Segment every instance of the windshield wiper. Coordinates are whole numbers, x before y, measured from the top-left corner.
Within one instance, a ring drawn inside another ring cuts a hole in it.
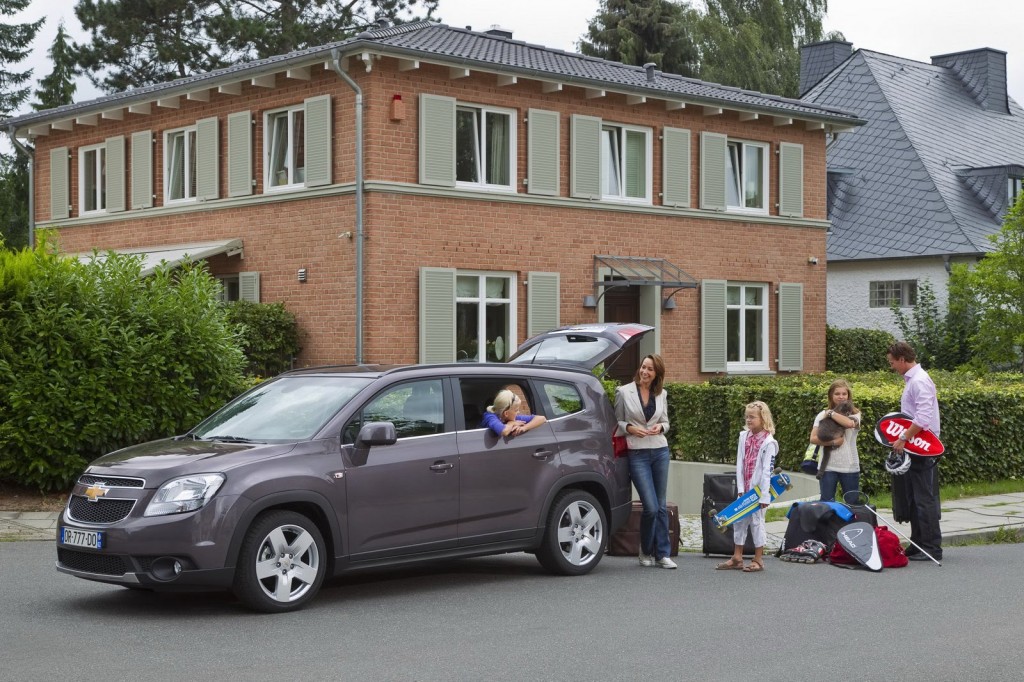
[[[257,441],[246,438],[228,435],[216,435],[214,436],[206,436],[203,440],[217,441],[233,443],[252,443]]]
[[[185,440],[186,439],[190,439],[194,441],[198,439],[196,435],[191,433],[184,434],[173,436],[172,440],[177,441]]]

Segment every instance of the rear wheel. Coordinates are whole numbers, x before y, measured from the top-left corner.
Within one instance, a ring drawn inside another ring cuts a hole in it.
[[[295,512],[279,510],[266,513],[258,517],[248,530],[242,543],[233,588],[237,597],[250,608],[265,612],[285,612],[300,609],[315,596],[325,577],[327,562],[325,544],[319,529],[309,518]]]
[[[562,575],[583,575],[592,570],[601,560],[607,545],[607,524],[603,508],[593,496],[581,490],[567,490],[557,496],[551,508],[542,542],[536,553],[537,558],[541,565],[550,572]]]

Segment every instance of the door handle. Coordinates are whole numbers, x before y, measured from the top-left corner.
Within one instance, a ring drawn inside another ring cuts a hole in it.
[[[533,453],[532,457],[536,459],[545,459],[553,455],[553,451],[543,449],[539,449]]]
[[[446,471],[452,469],[455,465],[451,463],[442,462],[438,462],[428,467],[433,471]]]

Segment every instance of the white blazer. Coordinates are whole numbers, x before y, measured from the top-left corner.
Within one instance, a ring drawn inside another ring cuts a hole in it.
[[[759,449],[752,480],[753,485],[760,488],[760,503],[767,504],[771,502],[770,489],[770,481],[774,468],[775,460],[779,450],[779,444],[769,432]],[[750,433],[745,428],[739,435],[737,451],[736,478],[738,494],[742,495],[746,491],[743,470],[744,453],[746,440]]]
[[[615,408],[615,413],[618,426],[617,435],[622,435],[626,437],[629,449],[649,449],[667,447],[669,442],[665,436],[669,429],[669,422],[667,414],[667,392],[663,389],[655,398],[655,411],[653,417],[649,421],[645,418],[636,383],[632,382],[620,386],[616,389]],[[632,425],[644,428],[648,428],[656,424],[661,424],[661,434],[644,437],[626,434],[626,426]]]

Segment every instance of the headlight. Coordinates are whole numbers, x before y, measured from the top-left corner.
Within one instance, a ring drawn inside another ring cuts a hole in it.
[[[194,511],[202,508],[221,486],[225,479],[224,474],[200,474],[171,480],[160,487],[147,507],[144,516],[157,516]]]

